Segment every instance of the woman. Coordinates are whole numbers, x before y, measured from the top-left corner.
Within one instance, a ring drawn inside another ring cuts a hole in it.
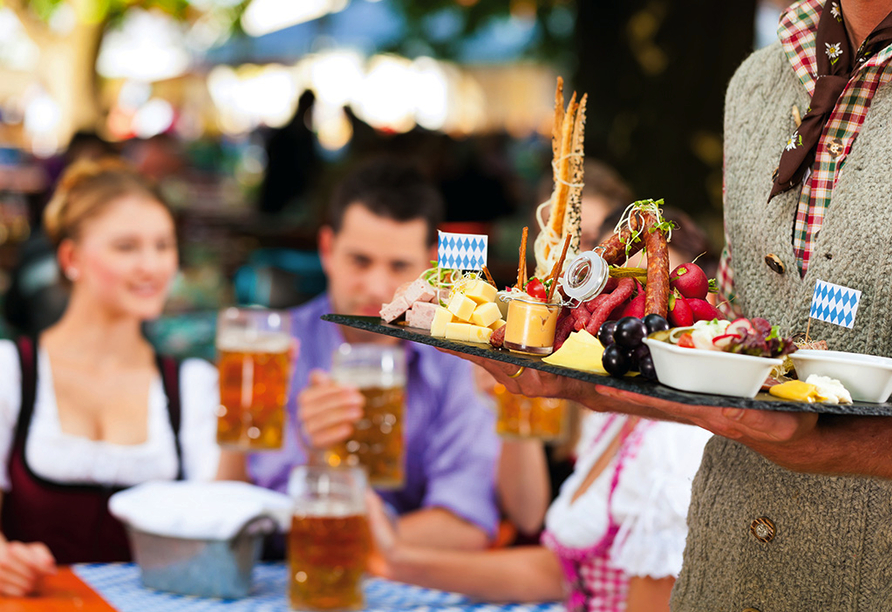
[[[242,457],[221,453],[215,442],[216,370],[208,363],[190,359],[179,365],[158,357],[141,333],[141,323],[160,316],[178,265],[174,220],[154,190],[134,172],[115,161],[79,162],[67,170],[45,212],[45,229],[56,246],[59,266],[72,287],[69,303],[61,319],[37,338],[0,342],[0,561],[0,594],[19,596],[36,590],[42,576],[54,571],[56,563],[128,561],[129,547],[122,525],[108,514],[107,499],[116,490],[151,480],[235,478],[243,475]]]
[[[374,495],[370,499],[370,521],[379,552],[372,560],[372,571],[392,579],[467,594],[478,599],[498,601],[538,601],[566,599],[570,612],[656,612],[669,609],[669,595],[680,567],[686,534],[685,521],[693,475],[699,466],[702,450],[710,434],[697,428],[670,423],[653,422],[627,416],[592,413],[585,416],[576,468],[547,513],[543,545],[475,553],[426,549],[399,544]]]

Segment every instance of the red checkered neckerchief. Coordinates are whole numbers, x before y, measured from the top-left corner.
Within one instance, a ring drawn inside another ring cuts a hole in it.
[[[805,275],[815,239],[822,225],[825,212],[830,203],[837,177],[860,130],[877,89],[892,78],[892,45],[887,44],[879,50],[872,45],[863,45],[855,55],[852,72],[823,126],[816,146],[810,175],[806,173],[802,186],[793,232],[793,246],[800,274]],[[811,95],[815,92],[817,64],[817,53],[827,53],[827,49],[817,49],[819,24],[822,11],[827,7],[835,21],[836,13],[842,16],[838,0],[805,0],[789,8],[782,17],[779,29],[779,36],[785,52],[802,84]],[[795,131],[788,143],[788,148],[796,135]],[[889,16],[882,23],[889,23]]]
[[[809,109],[783,151],[770,197],[799,185],[815,159],[815,152],[825,124],[830,117],[845,87],[862,64],[892,42],[892,12],[871,33],[857,51],[853,54],[843,19],[843,15],[837,2],[831,1],[823,7],[814,36],[816,49],[814,54],[806,54],[801,61],[811,63],[808,75],[812,96]],[[791,57],[795,67],[800,61],[799,57],[802,48],[799,32],[791,32],[791,38],[784,42],[791,46],[786,48],[789,56],[791,49],[797,57]]]

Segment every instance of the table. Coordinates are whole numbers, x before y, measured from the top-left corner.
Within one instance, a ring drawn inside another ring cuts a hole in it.
[[[68,612],[74,610],[81,612],[116,612],[113,608],[98,594],[79,578],[70,567],[61,567],[56,574],[45,579],[41,595],[34,597],[0,599],[0,608],[5,612]]]
[[[2,602],[3,612],[148,612],[291,612],[286,597],[287,572],[284,563],[260,563],[255,567],[252,594],[243,600],[224,600],[182,596],[145,589],[141,586],[138,567],[133,564],[84,564],[62,569],[47,581],[43,594],[39,597],[7,599]],[[554,602],[535,604],[495,604],[476,602],[462,595],[369,577],[364,584],[368,612],[563,612],[564,605]]]

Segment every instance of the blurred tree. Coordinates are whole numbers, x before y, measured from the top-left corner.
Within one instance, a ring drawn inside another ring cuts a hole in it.
[[[578,66],[573,87],[589,94],[586,139],[587,153],[608,161],[631,183],[638,198],[665,198],[668,204],[688,211],[706,225],[715,241],[721,240],[722,170],[722,122],[725,89],[735,69],[753,49],[756,0],[717,2],[709,0],[579,0],[576,39]]]
[[[189,0],[0,0],[0,7],[7,7],[14,11],[28,35],[40,49],[41,56],[38,66],[38,76],[42,85],[59,105],[62,112],[61,134],[67,137],[81,129],[92,130],[97,128],[101,114],[98,97],[96,62],[103,36],[107,29],[119,22],[128,10],[135,8],[159,10],[181,21],[192,21],[210,12],[232,28],[238,28],[239,18],[250,0],[231,0],[224,2],[193,2]],[[57,19],[62,10],[73,11],[74,19],[63,20]]]

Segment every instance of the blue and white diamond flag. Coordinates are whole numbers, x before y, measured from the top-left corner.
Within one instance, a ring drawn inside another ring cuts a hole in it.
[[[809,317],[851,329],[854,324],[861,295],[861,291],[818,280],[815,287]]]
[[[452,233],[440,231],[438,245],[438,266],[442,268],[464,270],[480,270],[487,263],[488,235]]]

